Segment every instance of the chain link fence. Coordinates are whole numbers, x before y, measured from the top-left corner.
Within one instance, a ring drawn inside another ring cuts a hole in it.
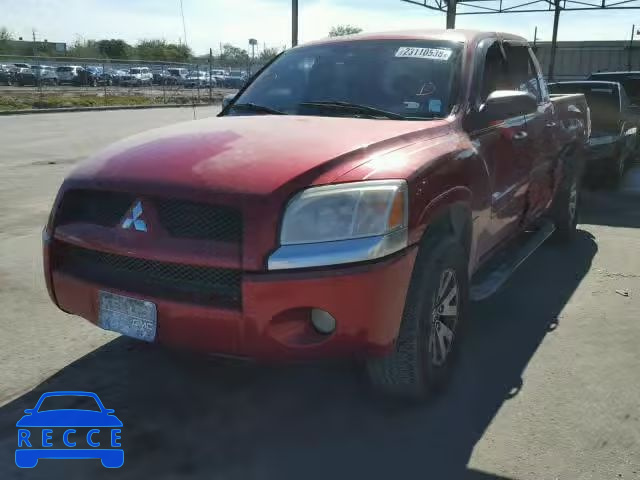
[[[110,60],[93,58],[45,57],[20,57],[0,55],[0,110],[14,110],[26,108],[52,108],[82,106],[144,105],[155,104],[180,104],[191,105],[220,103],[225,95],[236,92],[248,79],[250,71],[256,71],[257,65],[248,65],[245,69],[210,64],[207,59],[191,63],[133,60]]]

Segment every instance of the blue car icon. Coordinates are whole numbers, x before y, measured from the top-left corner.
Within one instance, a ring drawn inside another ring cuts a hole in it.
[[[120,468],[124,462],[124,452],[120,443],[122,422],[114,415],[114,409],[106,409],[97,395],[91,392],[75,391],[44,392],[33,409],[25,409],[25,415],[15,424],[18,428],[18,447],[15,452],[15,461],[17,466],[23,468],[34,468],[40,459],[100,459],[103,466],[109,468]],[[60,400],[90,403],[93,409],[77,408],[62,408],[52,409],[47,407],[60,402]],[[53,448],[53,437],[54,429],[59,433],[64,430],[61,437],[65,448]],[[84,443],[86,438],[87,448],[76,448],[77,442]],[[106,448],[104,438],[108,434],[110,448]],[[85,435],[75,428],[85,429],[90,428]]]

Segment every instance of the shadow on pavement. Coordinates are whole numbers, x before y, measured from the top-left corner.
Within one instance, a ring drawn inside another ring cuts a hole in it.
[[[544,337],[558,327],[559,314],[591,266],[597,247],[589,233],[579,230],[575,244],[569,248],[547,245],[524,264],[506,288],[489,300],[474,305],[455,378],[446,392],[426,405],[412,406],[388,402],[373,396],[352,364],[342,363],[311,366],[266,367],[185,355],[119,338],[74,363],[0,411],[0,478],[173,478],[186,475],[192,478],[259,479],[359,478],[508,479],[467,467],[474,447],[504,402],[517,395],[522,385],[522,374]],[[12,463],[17,436],[15,425],[25,408],[32,408],[43,392],[58,390],[87,390],[96,392],[124,423],[123,434],[125,465],[118,471],[104,469],[97,460],[66,461],[42,460],[34,470],[20,470]]]
[[[581,200],[582,202],[582,210],[580,214],[580,222],[585,224],[611,226],[615,227],[640,228],[640,191],[636,193],[621,192],[591,191],[583,191]]]

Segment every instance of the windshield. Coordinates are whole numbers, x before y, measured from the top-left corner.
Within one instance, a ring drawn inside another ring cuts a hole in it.
[[[137,74],[141,73],[141,70],[136,68],[133,68],[129,70],[129,73],[133,74]]]
[[[95,411],[101,411],[101,410],[95,399],[91,396],[81,395],[76,396],[72,395],[55,395],[44,398],[42,403],[38,409],[39,412],[64,409],[77,409]]]
[[[234,104],[255,104],[288,114],[305,115],[356,115],[345,110],[340,111],[300,104],[307,102],[343,102],[379,109],[411,118],[444,117],[450,112],[454,99],[455,73],[459,64],[460,46],[456,44],[431,41],[393,40],[332,43],[293,49],[284,54],[262,72]],[[229,115],[247,114],[246,110],[231,108]]]
[[[56,70],[59,72],[71,72],[73,69],[73,67],[58,67]]]
[[[629,76],[622,74],[604,74],[599,73],[591,75],[591,79],[596,80],[604,80],[618,82],[622,84],[625,90],[627,95],[633,104],[637,104],[640,105],[640,77],[634,76]]]

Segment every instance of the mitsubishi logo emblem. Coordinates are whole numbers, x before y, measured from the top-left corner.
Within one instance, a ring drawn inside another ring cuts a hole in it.
[[[120,226],[124,229],[135,229],[136,231],[147,232],[147,225],[144,219],[142,218],[143,210],[142,204],[140,200],[138,200],[129,211],[125,216]]]

